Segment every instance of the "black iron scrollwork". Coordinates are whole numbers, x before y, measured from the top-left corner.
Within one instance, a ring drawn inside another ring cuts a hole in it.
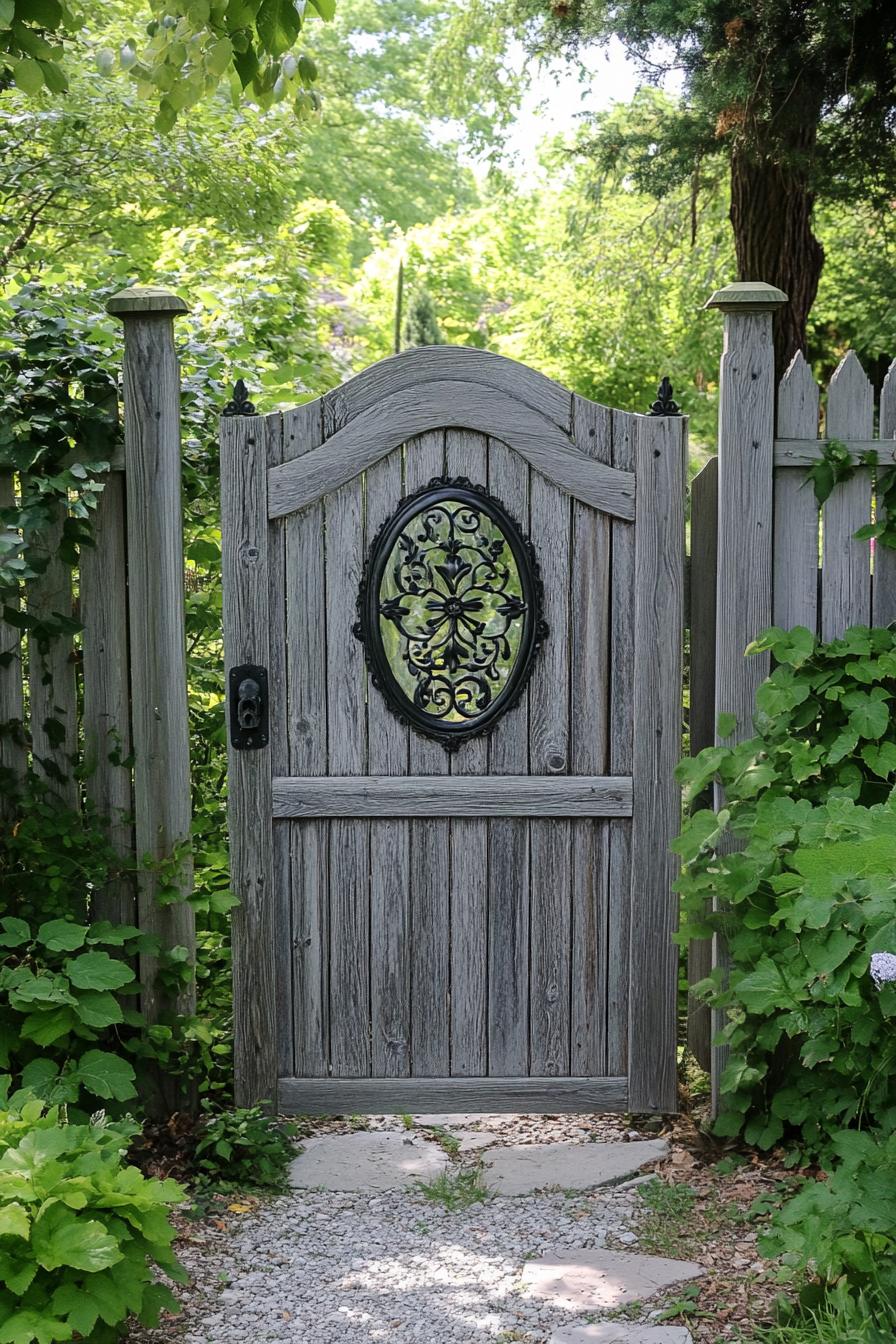
[[[498,717],[518,699],[528,677],[537,648],[545,635],[540,577],[532,546],[500,503],[466,478],[438,478],[405,502],[383,528],[372,546],[359,596],[355,634],[363,641],[372,679],[395,713],[423,734],[439,739],[448,750],[493,726]]]
[[[680,408],[673,396],[674,390],[670,379],[665,375],[658,386],[657,397],[652,404],[648,413],[652,416],[677,416],[681,414]]]
[[[252,416],[256,414],[256,408],[253,402],[249,399],[247,388],[244,379],[240,378],[235,382],[232,399],[225,406],[222,413],[223,417],[244,416]]]

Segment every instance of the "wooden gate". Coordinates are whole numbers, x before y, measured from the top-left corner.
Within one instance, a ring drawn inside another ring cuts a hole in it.
[[[225,637],[230,686],[230,817],[233,884],[241,903],[234,920],[236,1067],[240,1102],[266,1098],[288,1113],[337,1113],[426,1110],[671,1111],[676,1108],[676,910],[669,843],[679,824],[679,794],[672,775],[680,745],[686,424],[614,411],[580,398],[520,364],[481,351],[444,347],[412,350],[369,369],[321,399],[281,414],[228,416],[221,424]],[[433,585],[422,608],[403,562]],[[457,581],[474,567],[477,595]],[[436,625],[449,641],[434,651]]]

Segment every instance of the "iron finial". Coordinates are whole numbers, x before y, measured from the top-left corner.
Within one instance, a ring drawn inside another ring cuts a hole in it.
[[[664,376],[658,386],[657,397],[652,404],[648,413],[652,416],[676,416],[681,414],[680,407],[673,397],[674,389],[668,376]]]
[[[253,402],[249,400],[247,387],[243,379],[239,378],[235,382],[232,399],[226,405],[222,413],[223,417],[242,416],[256,415],[256,408]]]

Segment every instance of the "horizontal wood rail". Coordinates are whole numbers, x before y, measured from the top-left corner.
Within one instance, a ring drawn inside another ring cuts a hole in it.
[[[482,433],[508,444],[565,493],[608,514],[631,521],[635,513],[635,475],[586,456],[554,422],[509,395],[475,383],[443,380],[398,392],[358,415],[319,446],[268,471],[268,515],[275,519],[306,508],[368,469],[399,445],[435,428],[464,428]]]
[[[288,1114],[369,1114],[425,1112],[494,1113],[625,1113],[628,1108],[628,1089],[626,1077],[532,1078],[474,1077],[435,1078],[415,1077],[381,1079],[303,1078],[283,1077],[278,1082],[278,1110]]]
[[[812,466],[822,458],[822,447],[830,440],[822,439],[814,440],[783,438],[776,438],[774,442],[774,466],[779,467],[788,467]],[[842,438],[841,442],[845,443],[853,460],[859,462],[864,455],[870,452],[875,452],[881,465],[893,465],[896,461],[896,439],[862,439]]]
[[[632,811],[632,782],[630,778],[594,776],[511,776],[489,777],[463,776],[359,776],[355,777],[294,777],[273,779],[273,815],[275,819],[329,817],[584,817],[629,817]]]

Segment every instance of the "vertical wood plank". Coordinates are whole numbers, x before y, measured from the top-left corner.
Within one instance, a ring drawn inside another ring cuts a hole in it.
[[[717,562],[718,489],[718,458],[712,457],[691,483],[691,513],[689,681],[690,703],[689,723],[690,751],[692,756],[714,743],[716,578]],[[688,1045],[693,1055],[705,1070],[711,1069],[711,1014],[708,1006],[689,996],[688,1005]],[[692,985],[707,977],[712,970],[712,939],[691,940],[688,950],[688,983]],[[701,806],[712,806],[711,788],[701,802]]]
[[[124,472],[110,472],[98,501],[93,527],[94,546],[82,548],[80,560],[80,616],[83,629],[83,723],[85,762],[87,769],[86,792],[101,817],[107,818],[109,839],[113,848],[125,858],[134,859],[133,801],[131,767],[121,763],[131,757],[130,692],[128,630],[125,482]],[[134,925],[137,918],[135,881],[129,876],[118,878],[93,896],[90,909],[94,918]]]
[[[483,820],[451,819],[450,824],[451,935],[451,1049],[452,1075],[481,1077],[488,1072],[488,823]],[[487,478],[487,442],[483,435],[456,429],[446,431],[446,475],[470,479],[475,484],[484,484]],[[461,746],[450,758],[450,773],[459,775],[482,774],[487,769],[488,749],[486,740],[480,736]]]
[[[530,1067],[534,1075],[557,1076],[568,1074],[570,1065],[571,822],[562,818],[530,821]],[[570,599],[570,560],[571,500],[535,470],[530,470],[530,530],[544,579],[545,613],[549,631],[533,670],[530,688],[530,769],[533,774],[561,774],[569,771]]]
[[[324,504],[320,503],[285,519],[285,612],[289,774],[323,777],[327,772],[327,693],[324,526]],[[292,1010],[295,1070],[298,1076],[319,1077],[328,1075],[330,1051],[329,876],[329,827],[323,819],[288,825],[289,884],[293,938],[292,957]],[[300,456],[323,442],[323,426],[319,402],[291,411],[284,419],[283,448],[284,461]]]
[[[128,600],[131,659],[131,723],[134,758],[135,841],[138,855],[149,855],[157,864],[170,863],[176,853],[183,855],[173,881],[185,895],[192,887],[190,766],[184,618],[183,539],[181,494],[180,371],[174,341],[173,316],[186,310],[183,301],[165,291],[131,289],[110,298],[106,308],[124,321],[124,422],[127,503]],[[157,897],[163,880],[172,881],[156,866],[141,872],[138,891],[140,927],[159,936],[163,947],[186,947],[191,962],[195,956],[194,912],[184,899],[160,907]],[[151,1022],[169,1006],[157,978],[157,959],[141,955],[142,1010]],[[193,1012],[196,986],[192,980],[178,991],[174,1005],[181,1012]]]
[[[24,716],[23,675],[20,632],[15,626],[3,620],[0,608],[0,819],[7,815],[12,799],[12,790],[24,775],[27,757],[24,736]],[[0,510],[13,508],[16,501],[13,476],[0,472]],[[5,525],[0,521],[0,529],[6,530]]]
[[[610,572],[611,519],[590,507],[573,500],[572,523],[570,654],[570,769],[575,774],[604,774],[608,768],[609,740]],[[606,1033],[607,933],[609,914],[609,832],[606,824],[588,819],[571,822],[572,856],[570,1070],[573,1075],[600,1076],[606,1072]],[[573,401],[574,441],[581,450],[598,461],[612,465],[612,411],[575,397]]]
[[[716,612],[716,722],[722,713],[733,715],[737,726],[727,741],[743,740],[751,735],[756,688],[768,676],[770,661],[767,653],[745,658],[746,645],[771,624],[772,606],[774,379],[772,316],[787,297],[774,287],[759,282],[730,285],[713,295],[706,307],[717,307],[725,313],[724,343],[720,366],[718,450],[719,460],[717,595]],[[727,1060],[727,1048],[713,1046],[713,1109],[717,1112],[719,1082]],[[727,954],[721,935],[713,936],[713,965],[727,966]],[[714,1033],[724,1027],[725,1014],[713,1013]],[[716,807],[723,805],[719,787],[715,791]]]
[[[268,1100],[276,1109],[277,1065],[276,963],[271,851],[272,841],[270,748],[238,751],[228,744],[228,809],[232,888],[240,903],[233,911],[233,947],[235,1090],[238,1106]],[[266,499],[267,429],[262,417],[231,417],[221,422],[222,568],[225,655],[227,667],[248,663],[269,666],[268,520]]]
[[[872,625],[885,626],[896,620],[896,550],[876,543],[874,554],[874,572],[872,592]],[[881,441],[896,438],[896,361],[894,359],[884,380],[880,398],[879,433]],[[880,509],[882,518],[885,511]]]
[[[370,822],[371,1014],[372,1071],[375,1076],[396,1077],[409,1075],[411,1054],[410,987],[410,822],[396,818]],[[405,775],[408,769],[409,731],[389,710],[384,699],[368,680],[367,697],[369,772],[376,775]],[[381,525],[393,514],[403,495],[402,449],[397,449],[366,472],[365,557]]]
[[[871,611],[869,542],[855,540],[854,532],[871,521],[871,472],[864,468],[835,488],[823,508],[822,539],[822,636],[826,641],[840,637],[850,625],[869,625]],[[829,385],[825,430],[826,438],[871,438],[873,429],[873,390],[854,352],[850,351],[843,357]]]
[[[611,527],[611,564],[612,580],[611,631],[612,643],[610,721],[610,772],[615,775],[631,776],[633,767],[633,689],[636,673],[634,641],[635,524],[613,519]],[[632,891],[631,870],[632,823],[628,820],[612,820],[608,825],[610,851],[607,942],[608,952],[607,985],[607,1071],[612,1077],[628,1073],[628,1051],[629,947]],[[625,471],[635,470],[634,416],[614,411],[612,426],[613,465]]]
[[[450,849],[448,819],[418,819],[410,822],[411,966],[412,1070],[417,1076],[444,1077],[450,1074]],[[436,430],[409,441],[405,448],[405,491],[410,495],[445,473],[445,431]],[[412,774],[429,775],[449,773],[448,755],[440,744],[412,731],[409,735],[409,769]]]
[[[488,924],[488,1071],[495,1076],[525,1076],[529,1071],[529,828],[526,819],[501,818],[488,822],[489,913]],[[488,486],[525,531],[529,516],[529,473],[526,461],[500,441],[490,439],[489,444]],[[529,696],[525,691],[519,704],[504,715],[489,738],[489,768],[491,775],[528,774]]]
[[[51,792],[66,808],[75,809],[79,806],[79,787],[75,772],[78,738],[76,672],[71,634],[61,634],[42,639],[32,632],[29,636],[30,727],[34,767],[46,780]],[[31,551],[43,566],[40,575],[26,584],[28,613],[34,620],[51,623],[58,617],[70,621],[73,617],[72,568],[60,558],[59,552],[67,510],[64,504],[55,506],[52,520],[35,540]]]
[[[361,775],[367,773],[366,674],[360,642],[353,636],[355,604],[363,567],[363,489],[361,479],[354,479],[326,498],[326,587],[328,722],[328,773],[334,775]],[[329,828],[330,918],[330,1015],[331,1071],[336,1076],[365,1076],[371,1072],[370,1018],[370,826],[366,820],[333,819]]]
[[[642,417],[638,420],[636,447],[637,509],[635,524],[635,649],[633,799],[629,1103],[633,1111],[675,1111],[677,1102],[676,1013],[678,951],[671,939],[677,926],[677,899],[672,889],[678,864],[669,847],[680,826],[680,792],[673,773],[681,749],[681,692],[684,565],[684,496],[686,477],[686,434],[682,419]]]
[[[816,634],[818,619],[819,519],[819,509],[812,485],[803,470],[781,467],[774,470],[773,619],[775,624],[786,630],[800,624]],[[818,441],[819,390],[802,352],[798,350],[780,383],[777,408],[777,432],[779,436]]]
[[[296,826],[276,822],[272,827],[272,899],[273,903],[278,1073],[278,1077],[289,1077],[295,1074],[294,987],[295,932],[292,906],[290,840]],[[288,667],[287,663],[288,619],[286,596],[286,548],[287,518],[269,521],[268,546],[268,608],[271,619],[268,656],[269,728],[271,770],[273,777],[289,773],[288,696]],[[279,465],[286,459],[285,429],[282,415],[268,418],[267,449],[267,468]],[[294,438],[290,445],[290,458],[293,454]]]

